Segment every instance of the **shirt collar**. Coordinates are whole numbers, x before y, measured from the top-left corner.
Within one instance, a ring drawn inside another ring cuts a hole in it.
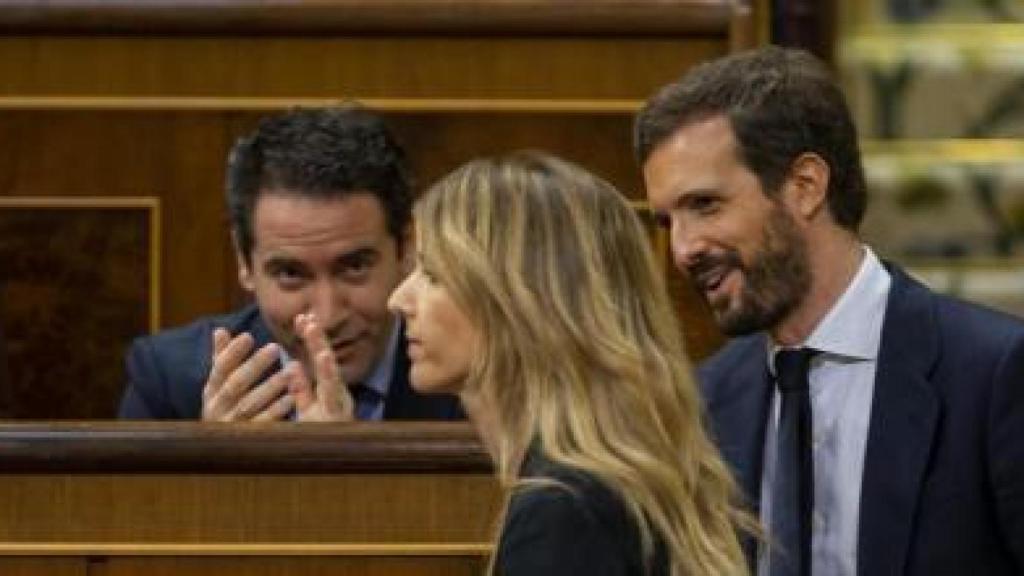
[[[387,397],[391,382],[395,364],[394,359],[398,348],[402,330],[401,321],[396,317],[393,321],[391,329],[391,334],[385,352],[376,365],[362,384],[368,388],[375,391],[383,398]]]
[[[891,282],[891,277],[871,249],[864,245],[864,255],[859,269],[848,287],[807,339],[806,345],[826,353],[862,360],[873,360],[877,358],[880,346],[882,324]]]
[[[891,277],[869,246],[863,246],[864,256],[856,274],[843,293],[815,328],[802,346],[813,348],[827,354],[858,360],[873,360],[877,358],[880,346],[882,324],[891,282]],[[769,340],[769,368],[773,365],[772,358],[779,347]]]

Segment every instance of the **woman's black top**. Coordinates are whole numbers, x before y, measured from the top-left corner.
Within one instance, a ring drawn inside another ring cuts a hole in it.
[[[619,496],[594,476],[586,472],[552,463],[533,450],[522,467],[523,477],[550,478],[565,485],[520,488],[511,499],[496,554],[496,573],[502,576],[561,576],[577,574],[591,576],[667,576],[669,572],[667,556],[660,538],[655,538],[655,550],[649,571],[645,570],[638,527]]]

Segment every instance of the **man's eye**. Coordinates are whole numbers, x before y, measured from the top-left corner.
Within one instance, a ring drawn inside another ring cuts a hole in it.
[[[269,274],[274,281],[280,286],[285,289],[292,289],[300,287],[307,277],[302,270],[294,267],[283,266],[270,270]]]
[[[688,208],[692,211],[704,214],[712,212],[717,209],[718,203],[718,199],[711,196],[694,196],[688,203]]]
[[[342,265],[340,272],[341,276],[350,280],[356,280],[365,279],[374,268],[375,260],[370,257],[351,258]]]

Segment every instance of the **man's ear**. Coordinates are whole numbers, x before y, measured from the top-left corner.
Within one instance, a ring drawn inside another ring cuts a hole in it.
[[[415,238],[415,222],[411,221],[404,229],[398,242],[396,248],[398,252],[399,266],[404,276],[410,273],[415,266],[416,253]]]
[[[232,234],[232,243],[236,259],[239,283],[246,291],[253,292],[255,287],[254,279],[250,259],[246,257],[240,246],[237,235],[234,231]]]
[[[816,153],[806,152],[797,157],[791,165],[789,176],[785,184],[787,201],[794,214],[805,220],[810,220],[823,210],[827,210],[827,196],[830,179],[830,170],[826,161]]]

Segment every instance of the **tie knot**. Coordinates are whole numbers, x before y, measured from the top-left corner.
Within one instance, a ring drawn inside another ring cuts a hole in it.
[[[359,383],[349,385],[349,390],[353,398],[357,404],[375,402],[381,399],[382,395],[376,390],[360,383]]]
[[[777,384],[781,392],[801,391],[808,389],[808,375],[811,359],[820,351],[810,348],[801,348],[797,349],[784,349],[777,352],[774,359]]]

